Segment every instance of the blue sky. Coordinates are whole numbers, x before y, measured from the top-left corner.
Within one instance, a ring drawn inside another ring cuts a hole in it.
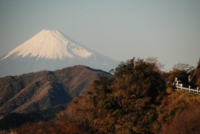
[[[61,31],[73,39],[87,47],[116,60],[120,61],[124,61],[133,57],[147,58],[148,57],[157,57],[160,62],[165,65],[164,70],[169,70],[177,63],[184,63],[196,66],[197,63],[200,57],[200,0],[148,0],[84,0],[41,0],[0,0],[0,57],[26,41],[39,32],[44,29]]]

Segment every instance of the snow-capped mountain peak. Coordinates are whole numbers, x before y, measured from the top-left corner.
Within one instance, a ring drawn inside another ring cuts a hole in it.
[[[14,56],[19,56],[24,57],[28,56],[33,57],[37,57],[37,59],[41,58],[52,59],[56,59],[73,58],[74,56],[78,56],[81,58],[87,58],[92,55],[92,52],[90,52],[84,48],[78,45],[71,42],[62,35],[59,31],[53,30],[43,30],[37,34],[33,37],[18,47],[9,52],[2,60],[3,60],[14,54],[16,55]]]
[[[74,41],[70,38],[58,31],[52,30],[43,30],[16,48],[11,51],[4,57],[0,61],[0,77],[11,75],[18,75],[26,73],[39,71],[44,70],[55,70],[60,69],[71,66],[78,65],[83,65],[91,67],[97,69],[108,71],[113,68],[117,66],[117,62],[105,56],[95,52]]]

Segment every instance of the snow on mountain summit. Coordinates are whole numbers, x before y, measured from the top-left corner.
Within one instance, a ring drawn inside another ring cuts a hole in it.
[[[12,55],[24,57],[28,56],[33,57],[37,57],[37,59],[41,58],[52,59],[60,59],[77,57],[77,56],[81,58],[87,58],[92,55],[92,53],[81,46],[75,44],[64,37],[59,31],[53,30],[43,30],[37,34],[33,37],[21,45],[9,52],[2,60],[6,59],[7,58]]]
[[[51,71],[68,67],[76,65],[84,65],[96,69],[100,69],[106,71],[108,71],[113,68],[117,66],[118,62],[109,58],[90,49],[85,47],[82,45],[71,39],[62,33],[58,31],[50,30],[43,30],[22,44],[11,51],[4,57],[0,61],[0,77],[11,75],[17,75],[44,70],[51,70]]]

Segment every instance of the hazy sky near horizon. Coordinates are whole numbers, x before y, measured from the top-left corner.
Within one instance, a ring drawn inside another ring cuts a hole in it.
[[[55,0],[0,0],[0,57],[1,57],[13,49],[26,41],[39,32],[44,29],[51,30],[57,30],[61,31],[73,39],[87,47],[118,61],[124,61],[133,57],[142,58],[153,57],[157,57],[160,62],[165,65],[164,70],[169,70],[177,63],[184,63],[196,66],[200,56],[200,0],[117,0]]]

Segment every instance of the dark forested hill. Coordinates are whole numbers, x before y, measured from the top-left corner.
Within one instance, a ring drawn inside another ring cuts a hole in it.
[[[110,74],[99,70],[94,70],[88,67],[82,66],[75,66],[73,67],[65,68],[61,70],[53,71],[40,71],[40,72],[24,74],[19,76],[11,76],[0,78],[0,116],[5,115],[12,112],[21,113],[27,113],[37,111],[42,111],[49,108],[53,107],[59,104],[64,104],[70,102],[74,96],[76,96],[85,91],[89,84],[99,77],[103,76],[104,77],[113,77]]]

